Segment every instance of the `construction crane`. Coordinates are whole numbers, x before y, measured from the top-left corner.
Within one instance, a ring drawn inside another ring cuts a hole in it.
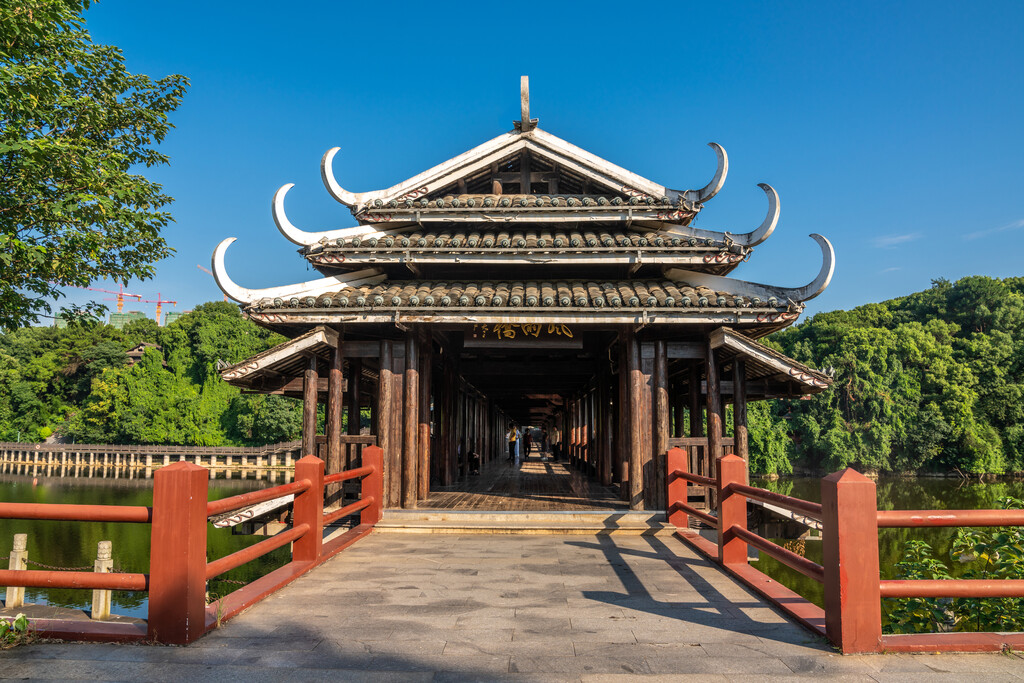
[[[156,313],[155,318],[158,325],[161,325],[161,319],[162,305],[168,303],[172,304],[176,306],[177,301],[171,300],[164,300],[159,292],[157,300],[150,300],[140,299],[140,303],[156,303]]]
[[[74,287],[87,290],[112,294],[118,295],[114,298],[106,298],[103,300],[117,300],[117,312],[121,313],[123,309],[124,298],[126,297],[135,298],[136,300],[141,301],[141,295],[125,292],[123,290],[123,286],[119,284],[119,290],[115,291],[98,288],[83,286],[71,285]]]
[[[197,268],[213,277],[212,271],[205,267],[201,265],[197,264]],[[227,295],[223,295],[223,301],[228,302],[229,300]]]

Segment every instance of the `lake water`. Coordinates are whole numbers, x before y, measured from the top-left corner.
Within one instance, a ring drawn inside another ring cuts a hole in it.
[[[111,540],[114,571],[149,573],[150,524],[78,522],[0,519],[0,563],[7,569],[6,557],[12,548],[14,534],[27,533],[29,569],[47,569],[30,563],[34,561],[60,568],[72,567],[91,572],[99,541]],[[0,502],[18,502],[146,506],[152,506],[152,479],[99,479],[44,477],[21,476],[3,475],[0,479]],[[210,597],[224,595],[241,586],[234,581],[249,582],[287,563],[290,558],[290,547],[286,546],[212,580],[209,585]],[[47,604],[89,610],[92,590],[26,588],[26,603]],[[218,529],[208,524],[208,562],[263,540],[262,536],[232,535],[230,529]],[[112,613],[145,619],[147,607],[147,593],[139,591],[114,591],[112,597]],[[269,486],[268,482],[253,480],[220,480],[210,480],[209,498],[214,500]]]
[[[1024,498],[1024,480],[983,483],[974,480],[927,478],[884,478],[877,481],[878,509],[987,509],[996,507],[996,501],[1002,497]],[[956,528],[930,528],[926,529],[879,529],[879,559],[881,579],[895,579],[895,565],[902,559],[906,542],[910,540],[924,540],[932,546],[936,558],[946,563],[955,577],[963,570],[959,562],[950,562],[949,550],[956,533]],[[823,606],[823,593],[821,585],[761,553],[756,568],[819,606]],[[754,479],[751,484],[809,501],[821,502],[820,479],[810,478],[793,478],[773,481]],[[820,564],[822,560],[821,542],[817,540],[796,541],[772,540]]]

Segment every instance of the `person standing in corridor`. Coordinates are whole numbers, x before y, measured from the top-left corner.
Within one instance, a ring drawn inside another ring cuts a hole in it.
[[[508,444],[508,461],[511,462],[516,458],[516,447],[518,438],[518,434],[515,425],[511,425],[507,434]]]

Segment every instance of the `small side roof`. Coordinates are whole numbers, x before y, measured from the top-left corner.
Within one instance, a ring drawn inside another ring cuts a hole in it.
[[[328,361],[332,350],[338,348],[338,334],[335,330],[322,326],[318,326],[299,336],[222,370],[221,377],[230,384],[240,388],[253,390],[257,389],[264,390],[271,385],[285,385],[290,380],[301,375],[308,366],[311,356]]]
[[[830,376],[791,358],[730,328],[720,327],[710,334],[710,345],[723,365],[737,359],[744,359],[746,367],[746,378],[748,382],[759,382],[763,384],[765,398],[806,395],[819,393],[830,387],[834,381]]]

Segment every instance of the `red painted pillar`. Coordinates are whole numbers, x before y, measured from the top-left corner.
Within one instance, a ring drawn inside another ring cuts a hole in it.
[[[372,504],[362,510],[360,521],[363,524],[375,525],[381,519],[383,506],[383,450],[376,446],[368,446],[362,450],[362,463],[364,467],[371,467],[375,470],[363,478],[361,484],[361,500],[373,499]]]
[[[873,481],[849,468],[844,471],[831,474],[822,480],[824,592],[824,603],[826,615],[826,634],[829,640],[845,654],[879,651],[881,635],[880,592],[876,486]]]
[[[310,527],[305,534],[292,543],[292,562],[314,562],[319,559],[322,544],[323,532],[324,484],[324,461],[310,454],[295,462],[295,481],[309,480],[311,484],[310,488],[296,495],[293,504],[293,527],[305,524]]]
[[[732,453],[718,459],[717,475],[719,506],[719,526],[718,530],[719,542],[719,561],[726,565],[735,564],[746,564],[748,560],[747,544],[730,531],[734,526],[746,529],[747,513],[746,497],[740,494],[734,493],[728,488],[730,483],[747,484],[747,468],[744,460]]]
[[[148,622],[148,638],[164,643],[186,644],[196,640],[205,633],[205,607],[207,532],[207,511],[209,471],[194,464],[181,461],[157,470],[154,476],[153,517],[151,528]]]
[[[677,471],[688,472],[688,456],[686,451],[677,446],[667,451],[667,471],[666,475],[667,489],[666,508],[668,512],[668,521],[677,528],[684,529],[689,527],[689,515],[677,506],[681,503],[685,505],[688,501],[688,481],[672,473]]]

